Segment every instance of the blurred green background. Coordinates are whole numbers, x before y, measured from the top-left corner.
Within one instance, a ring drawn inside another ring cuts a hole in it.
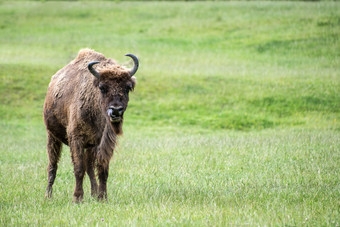
[[[327,3],[247,2],[203,2],[195,3],[173,2],[151,3],[130,2],[122,3],[100,2],[70,2],[66,3],[50,2],[21,2],[7,3],[1,2],[1,16],[0,29],[1,95],[0,118],[6,120],[41,121],[43,100],[51,76],[75,57],[80,48],[90,47],[122,63],[126,62],[125,53],[132,52],[141,58],[141,68],[137,75],[139,83],[132,97],[126,119],[131,124],[137,126],[165,126],[219,129],[235,129],[246,130],[301,125],[309,127],[339,127],[336,121],[339,115],[340,16],[338,3],[331,2]]]

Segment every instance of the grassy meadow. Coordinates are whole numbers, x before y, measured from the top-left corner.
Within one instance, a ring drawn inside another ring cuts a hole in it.
[[[77,226],[158,225],[211,226],[240,225],[339,226],[340,222],[340,36],[340,2],[334,2],[70,2],[20,2],[0,1],[0,225],[73,225]],[[124,54],[132,52],[140,58],[140,68],[136,76],[138,81],[135,91],[131,93],[129,107],[125,114],[124,133],[111,163],[108,184],[108,202],[98,202],[90,197],[90,184],[87,176],[84,185],[85,194],[83,204],[72,204],[72,198],[75,180],[68,147],[64,146],[54,187],[54,197],[50,200],[44,200],[47,177],[46,135],[42,117],[42,109],[44,98],[51,76],[75,57],[80,48],[90,47],[127,65],[131,64]]]

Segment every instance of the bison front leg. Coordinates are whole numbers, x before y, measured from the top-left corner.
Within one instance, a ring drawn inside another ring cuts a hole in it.
[[[48,183],[45,195],[45,198],[51,198],[52,196],[52,187],[54,183],[58,166],[58,163],[60,156],[62,145],[62,143],[51,135],[52,134],[48,133],[47,150],[49,161],[48,168],[47,166],[48,179]]]
[[[74,170],[75,180],[76,180],[74,193],[73,198],[73,202],[82,202],[84,193],[83,190],[83,180],[85,173],[85,164],[84,149],[82,145],[77,141],[72,141],[71,144],[70,148],[72,157],[72,161],[74,165]]]
[[[96,149],[94,148],[89,148],[91,149],[87,149],[85,156],[86,171],[89,177],[91,185],[91,196],[95,197],[96,196],[98,195],[98,186],[94,170],[96,158]]]
[[[101,200],[105,198],[107,201],[107,180],[109,172],[109,163],[104,163],[106,164],[98,164],[97,167],[99,182],[99,190],[98,199]]]

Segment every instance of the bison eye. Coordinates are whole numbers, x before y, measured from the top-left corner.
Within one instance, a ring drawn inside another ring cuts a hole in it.
[[[102,85],[99,85],[99,88],[102,94],[106,94],[107,93],[107,89],[106,86]]]

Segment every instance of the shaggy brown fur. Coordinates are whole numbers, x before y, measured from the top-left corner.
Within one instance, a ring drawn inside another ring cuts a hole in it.
[[[135,77],[129,75],[129,70],[117,64],[114,60],[106,58],[101,54],[89,49],[82,49],[74,60],[56,73],[52,78],[48,88],[44,106],[44,120],[48,136],[47,147],[49,162],[47,170],[48,174],[48,184],[45,196],[52,197],[52,186],[56,176],[57,166],[61,151],[62,143],[67,144],[70,148],[76,182],[73,200],[77,202],[81,201],[83,197],[83,179],[86,170],[91,182],[91,194],[101,199],[107,197],[106,182],[108,177],[109,167],[109,162],[112,156],[116,143],[116,137],[122,133],[123,114],[118,120],[112,121],[107,113],[109,107],[120,105],[125,112],[129,99],[128,92],[134,89],[136,81]],[[100,75],[100,79],[98,79],[89,72],[87,66],[90,61],[101,61],[95,66]],[[94,170],[96,166],[99,182],[99,192]]]

